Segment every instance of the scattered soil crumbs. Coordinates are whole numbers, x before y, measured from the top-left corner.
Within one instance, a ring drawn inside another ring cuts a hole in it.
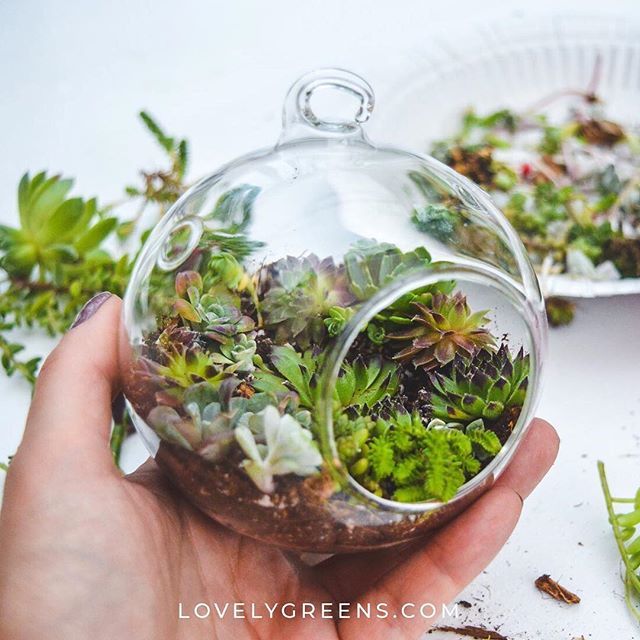
[[[455,633],[463,637],[473,638],[477,640],[509,640],[509,639],[496,631],[490,630],[482,627],[470,626],[459,627],[443,626],[432,628],[432,631],[437,631]]]
[[[466,609],[468,609],[472,608],[473,604],[465,600],[461,600],[457,602],[457,604]]]
[[[546,574],[539,577],[535,582],[535,586],[542,592],[546,593],[556,600],[573,605],[580,603],[580,597],[566,589],[558,583],[551,579],[549,575]]]

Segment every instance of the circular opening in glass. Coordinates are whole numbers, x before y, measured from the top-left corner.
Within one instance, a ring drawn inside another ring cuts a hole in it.
[[[497,474],[509,460],[530,420],[538,383],[539,361],[534,335],[537,326],[521,292],[511,283],[479,268],[441,267],[434,272],[415,273],[379,292],[353,319],[329,356],[323,380],[324,403],[322,407],[323,443],[338,473],[354,493],[394,510],[420,512],[435,510],[455,498],[469,494],[492,474]],[[383,346],[375,353],[363,347],[377,341]]]

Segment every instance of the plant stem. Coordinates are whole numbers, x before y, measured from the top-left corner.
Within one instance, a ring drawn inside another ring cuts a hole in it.
[[[640,582],[633,569],[628,555],[626,549],[617,519],[617,515],[613,507],[614,500],[611,494],[607,478],[604,463],[598,460],[598,469],[610,522],[612,526],[616,542],[626,571],[625,582],[625,598],[630,611],[639,622],[640,620],[640,609],[634,604],[633,599],[634,595],[637,596],[640,591]]]
[[[7,464],[0,462],[0,470],[4,471],[5,473],[8,472],[9,467],[8,466]]]
[[[111,435],[110,442],[110,446],[115,464],[119,466],[120,457],[123,443],[125,438],[127,429],[126,424],[126,420],[121,420],[123,421],[114,423],[114,426]]]
[[[638,621],[640,621],[640,608],[635,604],[634,600],[634,596],[637,597],[637,591],[630,576],[627,574],[625,581],[625,598],[628,608]]]

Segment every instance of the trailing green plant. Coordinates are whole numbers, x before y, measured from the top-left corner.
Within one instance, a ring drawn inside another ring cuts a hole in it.
[[[182,195],[186,188],[184,180],[188,166],[189,154],[189,144],[187,140],[169,136],[154,118],[148,112],[142,111],[138,114],[142,122],[169,158],[170,166],[164,170],[140,171],[143,181],[142,186],[127,186],[125,190],[129,197],[141,199],[141,207],[137,215],[141,216],[145,208],[150,204],[158,205],[162,213]]]
[[[612,495],[607,478],[604,463],[599,460],[598,469],[606,506],[616,543],[618,547],[623,564],[624,571],[625,599],[631,613],[640,623],[640,488],[634,498],[617,498]],[[617,509],[622,507],[623,504],[632,510],[620,514]]]
[[[470,360],[464,357],[457,356],[445,371],[431,373],[432,389],[429,396],[429,410],[433,416],[444,420],[468,423],[479,418],[490,420],[498,419],[509,407],[521,407],[524,402],[528,385],[530,366],[529,355],[525,355],[523,349],[513,356],[507,346],[503,343],[497,351],[482,349]]]
[[[22,344],[9,341],[0,333],[0,343],[1,363],[6,373],[10,376],[17,372],[31,384],[35,383],[36,375],[40,360],[40,357],[35,357],[24,360],[17,357],[25,348]],[[9,327],[0,325],[0,329],[4,329]]]
[[[410,361],[416,366],[428,370],[450,363],[458,353],[471,357],[481,348],[494,346],[495,340],[491,333],[484,327],[489,321],[484,310],[472,314],[463,293],[459,292],[451,297],[441,293],[434,294],[430,308],[419,302],[413,302],[416,312],[409,327],[403,331],[388,334],[389,339],[410,344],[401,348],[393,357],[400,362]]]

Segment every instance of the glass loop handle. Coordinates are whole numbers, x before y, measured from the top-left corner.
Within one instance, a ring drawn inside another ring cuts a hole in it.
[[[315,70],[300,77],[290,88],[284,103],[283,114],[283,128],[280,143],[286,142],[296,138],[319,137],[336,137],[354,135],[363,137],[361,125],[369,119],[374,107],[375,100],[373,91],[369,83],[355,73],[343,69],[329,68]],[[358,107],[353,117],[342,119],[322,119],[313,111],[312,98],[317,91],[331,89],[348,93],[358,99]]]

